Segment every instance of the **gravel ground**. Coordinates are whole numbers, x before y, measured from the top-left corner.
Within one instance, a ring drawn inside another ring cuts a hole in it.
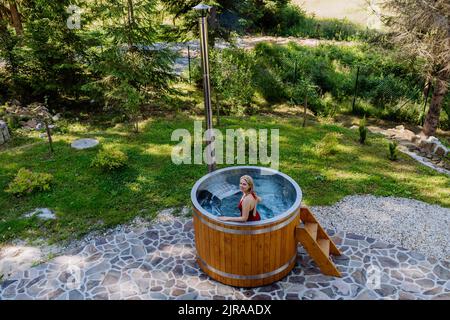
[[[399,246],[422,253],[427,256],[446,260],[450,259],[450,209],[407,198],[383,197],[377,197],[370,195],[355,195],[346,197],[332,206],[322,206],[310,207],[324,227],[335,229],[375,238]]]

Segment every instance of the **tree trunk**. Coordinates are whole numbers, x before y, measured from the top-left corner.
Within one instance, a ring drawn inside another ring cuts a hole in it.
[[[133,36],[134,18],[134,11],[133,0],[127,0],[128,8],[128,26],[129,30],[128,31],[128,42],[129,48],[131,48],[133,44]]]
[[[437,80],[433,92],[433,94],[422,132],[426,137],[435,135],[439,123],[439,119],[443,101],[448,91],[448,81],[450,77],[450,72],[447,71],[444,76]]]
[[[51,131],[49,127],[49,125],[47,121],[44,121],[45,126],[47,134],[49,144],[50,152],[53,153],[54,153],[52,137],[51,136]]]
[[[11,15],[12,23],[16,31],[16,34],[19,35],[23,35],[23,28],[21,19],[16,2],[13,0],[9,0],[10,9]]]

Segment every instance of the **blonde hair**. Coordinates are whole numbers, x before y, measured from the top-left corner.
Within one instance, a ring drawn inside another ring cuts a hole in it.
[[[248,184],[250,189],[249,188],[249,192],[254,192],[254,182],[252,177],[248,175],[245,175],[241,177],[240,180],[244,180]]]

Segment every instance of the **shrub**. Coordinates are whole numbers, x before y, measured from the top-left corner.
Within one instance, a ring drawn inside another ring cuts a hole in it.
[[[397,142],[394,141],[389,143],[389,152],[388,156],[391,161],[396,161],[398,159],[397,152],[397,146],[398,146]]]
[[[327,133],[324,137],[316,146],[316,152],[318,156],[327,156],[336,154],[338,151],[338,149],[340,134],[339,134],[335,132],[330,132],[332,133]]]
[[[361,144],[365,144],[366,139],[367,135],[367,131],[368,131],[366,127],[366,119],[364,116],[364,118],[360,120],[359,129],[360,138],[359,140]]]
[[[53,178],[52,174],[42,173],[34,173],[26,168],[21,168],[12,182],[8,186],[8,187],[5,191],[16,196],[21,196],[32,193],[34,191],[46,191],[50,189],[50,184]]]
[[[122,168],[127,164],[128,158],[126,154],[119,150],[114,149],[106,149],[100,150],[96,156],[93,160],[91,164],[92,167],[96,167],[101,169],[105,171],[111,171],[116,170]]]
[[[7,116],[6,117],[6,121],[8,125],[8,127],[12,130],[20,128],[19,118],[16,116],[9,115]]]

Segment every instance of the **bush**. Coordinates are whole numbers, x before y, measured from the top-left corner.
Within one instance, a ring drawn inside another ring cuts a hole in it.
[[[105,171],[111,171],[116,170],[122,168],[127,164],[128,158],[126,154],[119,150],[113,149],[104,149],[100,150],[90,165],[93,167],[99,168]]]
[[[335,132],[330,132],[332,133],[327,133],[323,139],[316,145],[316,152],[318,156],[327,156],[336,154],[338,151],[338,149],[340,134],[339,134]]]
[[[396,161],[398,159],[397,152],[397,146],[398,146],[397,142],[394,141],[389,143],[389,152],[388,156],[391,161]]]
[[[7,116],[6,117],[6,121],[8,125],[9,129],[13,130],[16,129],[20,128],[19,118],[17,116],[9,115]]]
[[[5,191],[16,196],[22,196],[26,194],[30,194],[34,191],[46,191],[50,189],[50,184],[53,178],[52,174],[42,173],[34,173],[27,169],[21,168],[12,182],[8,186],[8,187]]]

